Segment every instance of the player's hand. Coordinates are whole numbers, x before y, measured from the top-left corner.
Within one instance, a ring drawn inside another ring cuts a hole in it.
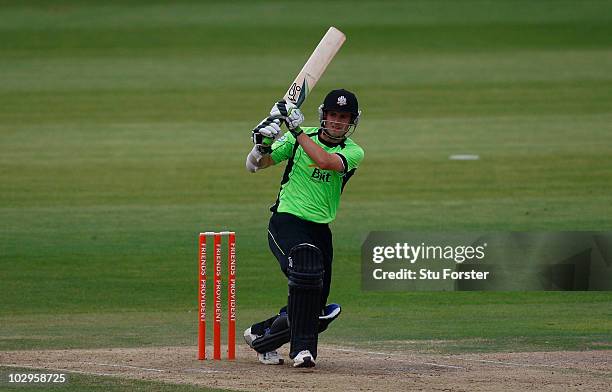
[[[278,118],[282,118],[286,122],[289,129],[293,134],[293,131],[301,125],[304,120],[304,116],[297,106],[290,102],[286,102],[285,100],[280,100],[273,106],[270,112],[270,117]]]
[[[281,131],[280,124],[281,120],[279,118],[267,117],[258,124],[252,131],[252,140],[254,144],[259,145],[264,144],[264,139],[267,138],[271,139],[273,141],[277,139],[281,136]]]
[[[270,111],[270,116],[272,117],[285,119],[288,115],[291,110],[296,107],[293,103],[289,102],[285,102],[287,101],[283,99],[274,104]]]

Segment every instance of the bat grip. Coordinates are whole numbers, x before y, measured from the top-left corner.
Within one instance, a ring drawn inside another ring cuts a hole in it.
[[[272,145],[274,141],[274,139],[269,137],[265,137],[262,142],[262,145],[267,147]]]
[[[274,143],[274,139],[269,137],[264,137],[263,142],[262,140],[262,145],[268,147],[272,145]],[[298,109],[301,105],[303,101],[299,101],[295,102],[295,104]],[[292,102],[291,100],[290,102]],[[284,120],[283,122],[285,122]]]

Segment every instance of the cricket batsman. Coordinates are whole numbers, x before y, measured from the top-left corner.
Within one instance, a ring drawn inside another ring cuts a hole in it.
[[[329,225],[335,218],[342,192],[364,157],[363,149],[349,138],[359,122],[360,114],[357,97],[350,91],[340,89],[329,92],[319,108],[320,127],[301,127],[304,117],[301,111],[291,103],[281,100],[272,107],[270,115],[255,127],[252,132],[253,148],[246,158],[246,168],[251,173],[287,161],[276,202],[270,209],[272,213],[268,228],[268,238],[269,246],[288,282],[288,301],[275,316],[253,325],[244,332],[244,337],[248,345],[257,352],[259,361],[265,364],[282,364],[283,360],[276,350],[284,344],[290,341],[290,357],[297,368],[314,367],[317,356],[318,333],[322,332],[340,313],[340,306],[336,304],[326,305],[331,286],[333,252],[332,235]],[[281,136],[281,123],[286,124],[289,131]],[[265,139],[274,141],[271,146],[266,146]]]

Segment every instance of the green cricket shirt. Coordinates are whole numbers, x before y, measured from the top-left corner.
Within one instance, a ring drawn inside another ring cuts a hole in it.
[[[318,127],[302,127],[303,132],[327,152],[338,154],[344,163],[345,171],[341,172],[320,169],[298,143],[294,136],[287,132],[272,145],[271,157],[275,164],[288,160],[287,165],[281,182],[281,186],[277,200],[271,210],[277,212],[286,212],[305,220],[317,223],[328,223],[334,220],[338,209],[341,194],[345,186],[363,159],[364,155],[363,149],[349,138],[338,144],[333,145],[320,140]]]

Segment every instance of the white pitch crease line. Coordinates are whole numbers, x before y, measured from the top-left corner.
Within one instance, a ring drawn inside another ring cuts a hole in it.
[[[483,360],[466,358],[456,357],[444,357],[448,359],[453,359],[467,361],[496,364],[508,366],[531,367],[548,367],[562,369],[571,369],[557,366],[544,364],[526,364],[522,363],[508,362],[489,360]]]
[[[364,354],[377,355],[391,356],[395,356],[395,354],[390,353],[378,352],[359,350],[354,349],[336,348],[330,348],[328,347],[324,349],[331,350],[333,350],[343,352],[348,352]]]
[[[600,372],[596,371],[571,367],[566,367],[553,365],[543,364],[530,364],[522,363],[508,362],[488,360],[482,360],[466,358],[456,357],[454,359],[468,361],[484,363],[498,365],[509,366],[524,367],[543,368],[541,367],[563,370],[579,371],[584,372],[591,374],[601,374]],[[445,357],[449,359],[453,359],[452,357]],[[604,371],[604,375],[609,373]]]
[[[104,363],[86,362],[81,362],[85,364],[86,364],[102,366],[107,366],[112,367],[123,368],[136,369],[149,371],[158,372],[164,372],[165,370],[141,367],[128,365],[124,365],[108,364]]]
[[[204,373],[208,374],[215,373],[228,373],[227,371],[223,371],[204,369],[188,368],[186,369],[182,369],[183,372],[189,372]]]
[[[423,362],[424,363],[419,362],[411,361],[407,359],[402,359],[401,357],[405,357],[401,354],[390,353],[369,351],[353,349],[333,348],[325,348],[328,350],[332,350],[343,352],[349,352],[362,354],[375,355],[385,356],[392,357],[399,357],[398,359],[416,364],[422,364],[437,367],[459,369],[466,369],[460,366],[447,365],[435,364],[437,363]]]
[[[460,369],[465,369],[464,367],[449,365],[443,365],[434,363],[424,362],[425,365],[429,365],[439,367],[449,368]]]

